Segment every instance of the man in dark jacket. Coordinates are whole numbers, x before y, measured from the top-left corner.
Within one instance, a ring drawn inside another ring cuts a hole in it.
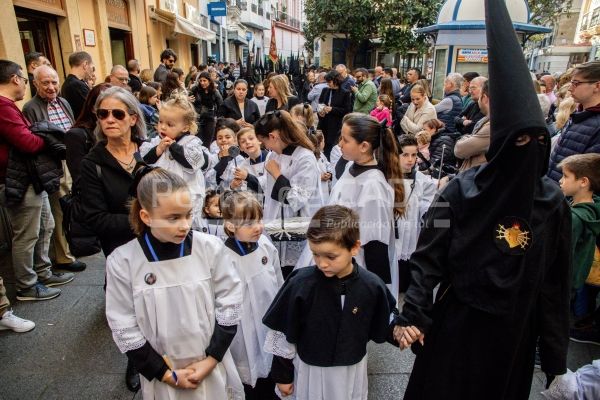
[[[455,118],[462,112],[462,98],[460,94],[460,89],[463,82],[463,78],[461,74],[457,73],[449,73],[444,82],[444,90],[445,96],[443,100],[435,106],[438,117],[445,124],[447,133],[455,133],[456,131]]]
[[[558,183],[563,175],[557,165],[565,158],[574,154],[595,153],[600,153],[600,61],[591,61],[581,65],[574,70],[569,90],[573,98],[579,105],[578,110],[571,115],[571,120],[564,129],[551,156],[548,176]]]
[[[472,100],[455,119],[456,130],[462,135],[467,134],[472,134],[475,124],[485,116],[481,111],[478,102],[481,94],[483,83],[488,79],[484,77],[476,77],[469,82],[468,90]]]
[[[32,181],[23,188],[22,199],[18,204],[7,205],[7,210],[13,231],[12,252],[12,262],[17,282],[17,300],[45,300],[57,297],[61,291],[53,287],[73,281],[73,273],[52,273],[51,262],[48,256],[49,244],[54,225],[47,193],[43,190],[35,192],[41,185],[34,185],[33,180],[40,178],[34,175],[32,170],[29,175],[25,175],[24,181]],[[26,161],[45,149],[44,140],[32,133],[29,129],[30,123],[16,106],[15,102],[22,100],[26,93],[28,79],[24,77],[22,68],[12,61],[0,60],[0,195],[5,202],[6,197],[6,178],[10,160]]]
[[[412,68],[407,71],[406,75],[406,79],[407,83],[402,89],[400,93],[400,100],[403,104],[407,104],[411,103],[410,91],[411,91],[415,84],[420,78],[421,72],[418,68]]]
[[[177,54],[171,49],[166,49],[162,51],[160,56],[161,62],[155,71],[154,76],[154,81],[163,83],[166,79],[167,75],[173,68],[177,60]]]
[[[94,75],[95,68],[90,54],[84,51],[72,53],[69,57],[69,64],[71,69],[61,89],[61,96],[65,98],[72,107],[74,117],[77,119],[82,109],[90,89],[86,81]]]
[[[37,95],[26,103],[22,112],[31,123],[46,121],[53,123],[65,132],[71,128],[74,122],[73,114],[70,106],[66,100],[58,96],[59,80],[57,72],[49,66],[40,66],[34,72],[34,85],[37,89]],[[71,253],[62,227],[63,221],[63,214],[59,199],[71,192],[72,180],[65,163],[63,163],[64,174],[60,181],[60,188],[57,192],[50,194],[49,198],[52,212],[55,222],[55,227],[52,239],[55,267],[72,271],[81,271],[86,268],[86,264],[76,259]]]

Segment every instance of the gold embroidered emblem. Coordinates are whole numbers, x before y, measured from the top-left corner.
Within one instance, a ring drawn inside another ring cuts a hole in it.
[[[352,311],[353,314],[357,314],[359,309],[357,308],[359,307],[354,307]]]
[[[530,246],[532,241],[531,230],[526,221],[516,217],[507,217],[499,222],[495,231],[495,241],[498,246],[503,252],[511,254],[523,254]]]

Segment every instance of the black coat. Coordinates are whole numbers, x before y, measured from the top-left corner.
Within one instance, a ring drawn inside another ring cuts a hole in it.
[[[46,121],[39,121],[30,126],[31,132],[44,139],[45,145],[43,150],[39,153],[32,155],[22,153],[13,147],[9,151],[9,155],[6,172],[5,185],[6,205],[11,206],[21,203],[30,183],[37,194],[43,191],[50,195],[58,191],[60,186],[60,180],[63,175],[61,160],[65,157],[65,147],[62,141],[64,137],[64,131],[56,125]]]
[[[301,104],[301,102],[299,98],[295,96],[289,96],[288,99],[287,105],[280,107],[279,110],[284,110],[289,112],[295,105],[300,104]],[[277,99],[275,98],[271,98],[267,103],[265,108],[265,112],[268,112],[278,110],[277,105]]]
[[[212,92],[207,92],[197,83],[190,91],[190,95],[194,96],[195,99],[193,105],[201,120],[211,119],[215,117],[218,110],[223,102],[221,95],[218,89],[216,89]]]
[[[102,141],[97,144],[81,162],[81,174],[79,183],[81,191],[81,215],[76,219],[87,222],[100,241],[103,251],[106,257],[116,248],[126,243],[135,237],[128,219],[129,211],[127,206],[130,199],[129,190],[133,180],[133,176],[122,168],[118,162],[106,149],[106,142]],[[98,175],[97,166],[101,167]]]
[[[230,96],[221,105],[218,110],[218,117],[232,118],[235,120],[242,118],[241,112],[237,101],[234,96]],[[257,121],[260,117],[260,112],[256,103],[246,98],[244,100],[244,120],[248,123],[252,124]]]
[[[73,180],[73,187],[77,187],[80,176],[81,163],[84,157],[87,155],[94,145],[96,141],[93,132],[86,128],[75,127],[66,132],[64,141],[66,148],[66,163]]]
[[[73,112],[74,119],[77,120],[81,112],[90,89],[86,82],[76,77],[75,75],[69,74],[66,79],[61,88],[61,97],[65,98],[71,107]]]
[[[319,104],[324,104],[333,108],[325,117],[319,118],[318,129],[322,130],[325,137],[326,147],[335,145],[339,137],[342,124],[342,120],[344,116],[352,111],[351,93],[340,89],[324,88],[319,99]]]
[[[411,280],[401,315],[396,318],[396,324],[415,325],[425,331],[425,346],[415,343],[412,347],[417,356],[404,399],[526,399],[530,391],[537,342],[543,371],[555,376],[565,372],[568,343],[571,242],[571,220],[569,207],[557,186],[542,178],[543,193],[536,197],[530,225],[532,239],[522,267],[512,271],[507,258],[493,241],[497,235],[496,226],[486,227],[488,242],[484,248],[473,247],[462,254],[457,254],[457,249],[469,234],[463,228],[458,216],[462,213],[472,219],[473,210],[462,210],[456,194],[458,186],[473,187],[472,178],[480,167],[474,167],[452,180],[431,206],[426,216],[417,247],[410,260]],[[497,263],[482,263],[479,254],[487,254]],[[442,285],[433,304],[432,290],[440,281]],[[445,221],[443,229],[437,221]]]

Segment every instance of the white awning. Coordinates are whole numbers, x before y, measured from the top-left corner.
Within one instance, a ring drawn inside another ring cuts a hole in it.
[[[153,19],[173,27],[173,31],[182,34],[199,39],[207,41],[212,43],[216,43],[216,33],[190,21],[185,18],[166,10],[153,7],[150,7],[150,17]]]

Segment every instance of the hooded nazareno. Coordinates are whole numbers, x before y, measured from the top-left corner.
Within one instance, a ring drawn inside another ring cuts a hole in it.
[[[404,399],[527,399],[530,391],[536,344],[538,337],[543,371],[551,375],[565,373],[568,343],[571,221],[569,207],[557,185],[545,177],[549,158],[549,136],[529,72],[504,0],[485,0],[488,43],[491,141],[486,163],[461,173],[448,184],[431,206],[415,252],[411,259],[411,280],[402,313],[395,322],[401,325],[414,325],[425,331],[425,345],[412,345],[417,357]],[[432,298],[433,289],[440,284],[435,305]]]

